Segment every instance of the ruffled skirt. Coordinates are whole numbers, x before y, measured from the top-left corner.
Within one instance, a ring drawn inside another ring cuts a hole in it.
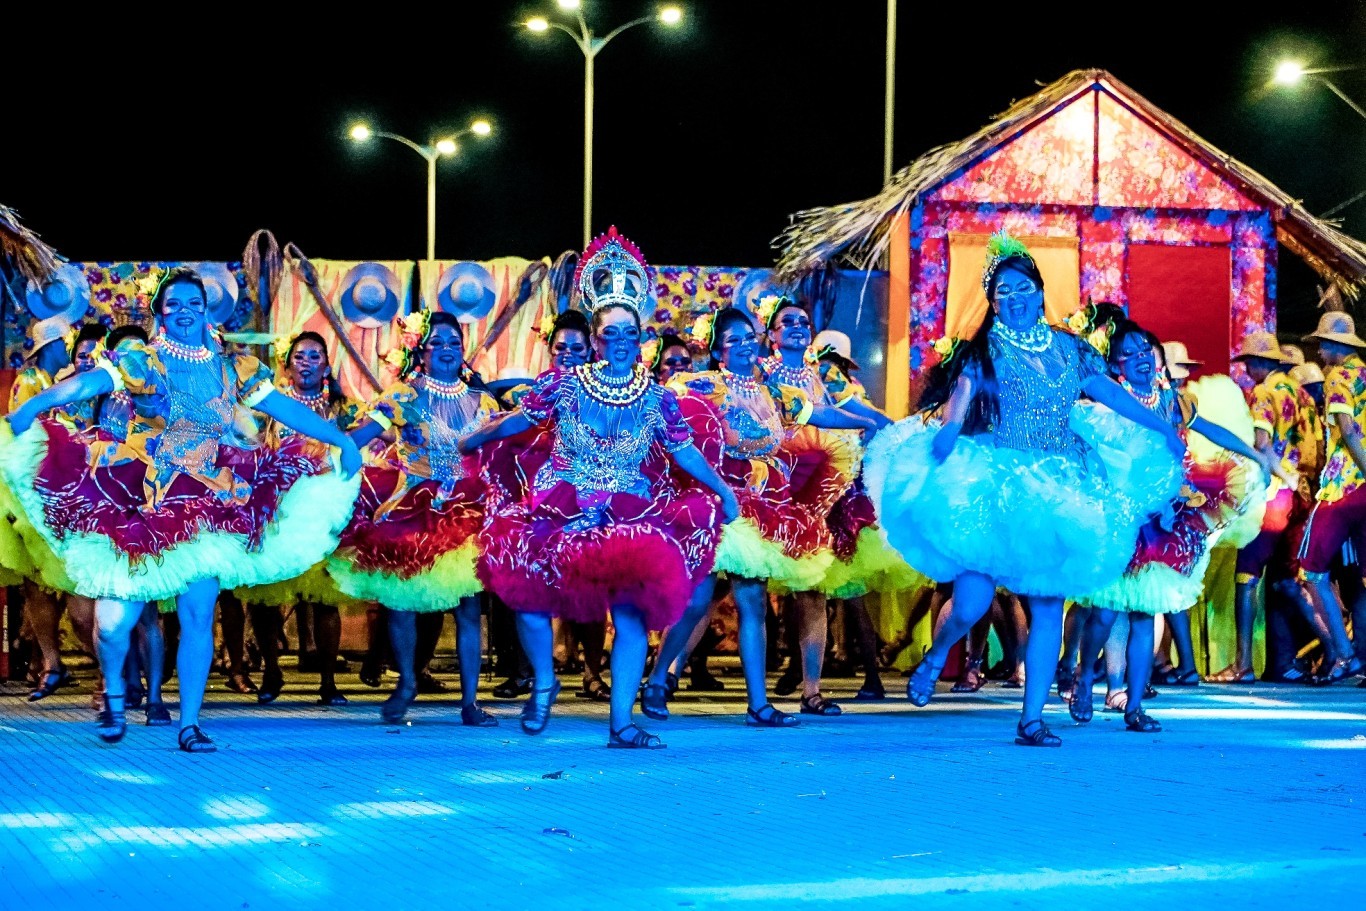
[[[380,519],[375,516],[407,480],[404,471],[392,464],[374,464],[363,468],[361,488],[350,525],[343,531],[337,551],[328,561],[328,571],[343,594],[357,600],[376,601],[394,610],[424,612],[448,610],[457,606],[462,599],[484,590],[474,570],[478,551],[477,535],[484,521],[484,484],[477,476],[458,480],[451,495],[441,501],[439,482],[426,479],[410,486]]]
[[[917,414],[877,433],[865,456],[863,477],[887,540],[911,566],[938,582],[949,582],[968,571],[989,576],[997,585],[1020,595],[1070,597],[1099,589],[1121,576],[1133,555],[1140,527],[1174,497],[1181,482],[1181,468],[1159,435],[1120,418],[1103,406],[1080,402],[1072,411],[1071,426],[1090,450],[1085,457],[1069,453],[1018,450],[994,446],[990,437],[960,437],[947,459],[938,464],[929,451],[939,427]]]
[[[0,430],[0,473],[15,499],[16,524],[44,580],[88,597],[148,601],[174,598],[196,582],[215,577],[225,589],[272,583],[300,575],[328,555],[352,510],[358,479],[345,480],[318,457],[309,454],[303,441],[277,449],[220,447],[217,462],[250,485],[251,494],[243,503],[224,498],[187,474],[176,477],[155,510],[148,507],[143,484],[147,465],[138,460],[91,468],[86,440],[58,422],[41,420],[19,437],[13,437],[6,422]]]
[[[586,516],[574,486],[562,480],[544,491],[532,492],[530,481],[550,456],[552,437],[547,431],[491,447],[485,457],[485,476],[489,481],[489,517],[480,535],[479,575],[489,589],[516,612],[550,613],[570,621],[597,622],[604,620],[613,606],[630,605],[641,611],[650,629],[662,629],[677,621],[686,607],[697,584],[712,570],[721,524],[718,500],[708,490],[676,487],[663,460],[643,471],[652,486],[649,498],[622,492],[594,502],[595,517]]]

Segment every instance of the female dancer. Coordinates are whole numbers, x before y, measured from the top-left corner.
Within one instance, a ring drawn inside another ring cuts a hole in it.
[[[792,482],[795,460],[783,448],[793,428],[807,423],[819,427],[875,431],[874,422],[810,400],[801,390],[764,381],[757,375],[758,336],[747,312],[731,307],[716,314],[709,332],[696,333],[708,339],[715,369],[676,380],[670,386],[684,395],[683,404],[702,442],[702,451],[719,469],[739,503],[742,520],[727,527],[717,554],[715,570],[700,582],[681,621],[665,637],[649,679],[641,693],[641,710],[650,718],[668,718],[666,672],[712,604],[717,572],[728,574],[739,617],[739,646],[747,693],[747,724],[783,728],[797,724],[796,718],[771,706],[766,695],[766,581],[772,579],[790,591],[809,591],[826,575],[833,558],[824,514],[816,505],[825,494],[820,483],[807,484],[799,500]],[[830,478],[818,470],[810,476]]]
[[[181,625],[177,664],[181,692],[179,746],[187,753],[216,749],[198,723],[213,650],[212,620],[219,587],[266,583],[302,573],[333,549],[355,493],[360,457],[355,445],[333,425],[273,389],[269,371],[253,356],[224,354],[208,330],[204,281],[190,268],[169,269],[152,294],[151,307],[162,327],[153,344],[129,343],[100,361],[99,369],[72,377],[31,399],[8,417],[16,437],[0,451],[5,477],[43,541],[60,559],[77,592],[96,598],[100,661],[107,689],[97,731],[105,742],[119,742],[126,732],[124,666],[131,634],[148,601],[175,597]],[[86,443],[54,421],[34,422],[41,411],[125,389],[134,401],[135,416],[124,442],[107,448],[91,467]],[[340,448],[342,474],[326,472],[315,459],[253,444],[255,425],[248,409],[255,409],[307,435]]]
[[[285,683],[279,662],[285,605],[294,605],[302,627],[305,615],[310,618],[318,654],[320,681],[317,704],[327,706],[344,706],[348,701],[335,684],[335,670],[340,649],[341,619],[339,608],[356,602],[339,591],[321,561],[302,576],[271,585],[239,590],[233,594],[248,605],[263,663],[263,673],[257,695],[257,703],[268,704],[278,697]],[[325,339],[316,332],[304,331],[291,340],[285,356],[279,391],[345,432],[355,426],[362,406],[346,396],[332,377]],[[266,441],[273,446],[298,445],[293,430],[271,419],[266,426]]]
[[[888,539],[910,565],[941,582],[953,580],[953,608],[907,685],[908,696],[915,705],[927,705],[951,648],[987,610],[998,585],[1031,600],[1023,707],[1014,742],[1028,746],[1060,746],[1040,717],[1060,650],[1063,599],[1070,594],[1094,590],[1120,576],[1131,555],[1140,525],[1176,493],[1184,444],[1172,425],[1144,408],[1105,374],[1103,361],[1091,344],[1044,322],[1044,282],[1034,259],[1020,242],[997,234],[990,241],[983,285],[990,305],[981,327],[933,369],[919,414],[898,423],[875,438],[864,461],[864,476]],[[1123,417],[1075,407],[1083,393]]]
[[[497,726],[497,719],[476,703],[481,657],[481,634],[477,594],[483,589],[475,574],[476,534],[484,520],[484,486],[456,447],[459,439],[488,421],[500,409],[490,394],[472,389],[461,378],[464,356],[462,329],[455,316],[446,312],[419,311],[404,318],[405,357],[399,382],[384,392],[349,436],[363,447],[392,427],[397,434],[394,463],[366,465],[353,519],[327,566],[342,591],[353,598],[379,601],[387,610],[389,636],[399,675],[395,690],[381,707],[383,721],[394,725],[403,719],[417,694],[416,660],[418,612],[455,611],[462,695],[461,722],[468,726]]]
[[[661,748],[664,742],[633,723],[634,685],[644,672],[649,631],[675,624],[698,580],[711,570],[720,525],[714,493],[726,522],[738,515],[735,496],[697,450],[673,393],[656,383],[640,360],[641,332],[640,309],[649,303],[651,287],[640,251],[613,228],[593,242],[581,258],[574,284],[591,310],[595,362],[564,371],[547,371],[507,418],[462,440],[466,452],[543,423],[552,438],[548,459],[541,448],[527,449],[513,466],[489,459],[490,518],[482,533],[481,578],[516,612],[522,644],[534,668],[536,684],[520,720],[529,735],[544,730],[559,687],[553,672],[551,617],[597,621],[611,611],[615,632],[610,668],[616,685],[611,694],[608,746],[630,748]],[[680,488],[671,477],[664,451],[676,466],[712,492]],[[521,478],[533,479],[525,490]]]
[[[1189,456],[1184,461],[1185,481],[1180,494],[1163,515],[1149,521],[1139,533],[1137,545],[1124,576],[1099,590],[1076,599],[1091,608],[1083,633],[1076,680],[1069,699],[1069,712],[1074,721],[1087,724],[1093,717],[1092,692],[1095,664],[1119,612],[1127,612],[1128,626],[1125,679],[1128,687],[1124,718],[1127,730],[1144,733],[1160,732],[1162,726],[1142,710],[1152,665],[1155,614],[1185,610],[1200,597],[1214,539],[1259,496],[1265,496],[1265,483],[1250,483],[1245,470],[1231,461],[1199,465]],[[1187,431],[1197,432],[1212,442],[1257,464],[1267,474],[1285,475],[1274,453],[1257,451],[1228,430],[1199,416],[1192,401],[1158,380],[1156,356],[1160,341],[1131,320],[1119,321],[1110,338],[1108,357],[1111,373],[1135,400],[1185,435]]]

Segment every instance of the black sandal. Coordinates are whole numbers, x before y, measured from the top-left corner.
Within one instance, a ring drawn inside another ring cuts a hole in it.
[[[549,688],[533,688],[530,697],[523,706],[520,721],[521,728],[526,734],[535,735],[541,733],[547,725],[552,707],[561,688],[561,683],[557,679]]]
[[[183,751],[189,753],[209,753],[216,752],[217,747],[209,737],[205,735],[198,725],[191,725],[181,729],[178,738],[179,748]]]
[[[950,692],[959,694],[974,693],[980,690],[985,683],[986,678],[982,671],[982,659],[974,659],[967,663],[959,680],[955,682],[951,688]]]
[[[1018,745],[1034,747],[1059,747],[1063,744],[1061,738],[1056,735],[1040,720],[1036,719],[1025,723],[1018,723],[1014,742]]]
[[[757,709],[751,709],[747,710],[746,724],[752,726],[785,728],[797,726],[800,722],[795,716],[778,710],[769,702]]]
[[[1124,714],[1125,727],[1129,731],[1144,733],[1154,733],[1163,731],[1160,723],[1153,719],[1141,710]]]
[[[659,684],[647,683],[642,686],[640,696],[640,707],[643,714],[654,720],[667,720],[670,715],[667,705],[669,693],[668,686]]]
[[[1173,686],[1192,687],[1199,686],[1201,682],[1199,673],[1194,669],[1179,673],[1174,668],[1158,676],[1155,681],[1164,685]]]
[[[1077,724],[1085,724],[1092,721],[1094,715],[1093,692],[1091,687],[1084,687],[1074,683],[1068,701],[1068,710],[1071,717]]]
[[[580,691],[576,692],[576,698],[591,700],[597,702],[610,702],[611,691],[601,677],[593,677],[583,685]]]
[[[69,670],[64,666],[55,671],[50,671],[46,673],[38,687],[29,694],[28,701],[33,702],[38,701],[54,694],[57,690],[74,682]]]
[[[875,701],[885,699],[886,695],[885,689],[880,681],[871,683],[866,681],[863,685],[857,692],[854,697],[856,701]]]
[[[633,723],[619,730],[611,731],[607,745],[610,748],[647,749],[662,749],[666,747],[661,738],[645,731]],[[632,732],[629,737],[625,736],[628,732]]]
[[[339,707],[348,705],[349,701],[345,695],[335,688],[321,688],[317,700],[318,705],[333,707]]]
[[[123,739],[127,731],[125,701],[124,695],[112,696],[106,693],[103,697],[104,708],[99,712],[97,723],[97,732],[100,739],[109,744],[117,743]]]
[[[150,701],[145,704],[145,722],[147,726],[169,726],[172,722],[172,718],[168,710],[162,702],[152,702]]]
[[[837,716],[842,714],[842,708],[836,703],[828,699],[819,692],[803,698],[800,705],[800,712],[804,714],[811,714],[829,717]]]
[[[929,704],[933,696],[938,677],[944,666],[933,666],[926,657],[918,664],[908,680],[907,687],[907,698],[914,706],[923,707]]]
[[[497,717],[489,713],[476,703],[472,703],[461,707],[461,721],[463,726],[488,727],[498,726],[499,722]]]

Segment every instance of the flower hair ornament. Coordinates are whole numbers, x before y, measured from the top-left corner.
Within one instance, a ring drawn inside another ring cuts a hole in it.
[[[400,338],[399,345],[389,351],[385,358],[386,362],[397,369],[400,376],[406,376],[414,371],[418,363],[417,353],[425,342],[430,333],[431,310],[416,310],[404,316],[400,321]]]
[[[552,337],[556,323],[558,319],[558,313],[552,312],[543,316],[539,325],[539,333],[548,345]]]
[[[778,310],[785,306],[794,305],[793,300],[784,295],[770,294],[760,298],[757,304],[756,313],[762,326],[767,330],[771,327],[771,322]]]
[[[1006,260],[1013,258],[1023,258],[1038,268],[1034,259],[1023,242],[1011,236],[1003,229],[989,236],[986,247],[987,258],[982,278],[983,288],[989,295],[993,278],[997,271]]]
[[[710,311],[700,315],[695,319],[690,328],[690,333],[693,338],[705,344],[709,351],[713,346],[713,335],[715,323],[715,313]]]
[[[942,363],[950,361],[957,353],[963,342],[962,338],[951,337],[946,335],[933,343],[932,348],[940,357]]]
[[[157,266],[152,266],[146,274],[134,282],[138,299],[144,307],[150,308],[167,270]]]
[[[1111,339],[1117,327],[1117,319],[1123,315],[1123,311],[1115,305],[1105,302],[1097,303],[1088,299],[1087,304],[1072,314],[1065,322],[1068,330],[1083,338],[1103,356],[1108,356]]]
[[[610,305],[627,306],[638,316],[645,312],[652,293],[646,263],[637,246],[611,226],[607,232],[595,238],[581,256],[574,275],[573,283],[584,305],[591,313]]]
[[[655,337],[644,341],[641,346],[641,361],[652,370],[657,369],[657,361],[661,352],[661,345],[659,337]]]

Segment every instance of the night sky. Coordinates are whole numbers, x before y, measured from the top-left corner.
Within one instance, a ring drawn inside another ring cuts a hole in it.
[[[389,140],[358,147],[345,134],[355,117],[421,142],[486,115],[497,130],[487,141],[466,138],[460,159],[439,162],[437,257],[553,256],[580,245],[583,56],[563,33],[531,34],[519,24],[534,13],[555,14],[554,0],[444,4],[439,15],[370,6],[344,28],[273,9],[252,22],[164,20],[141,26],[124,16],[84,13],[78,23],[56,20],[6,44],[6,129],[0,147],[0,200],[71,260],[234,260],[258,228],[321,259],[422,258],[425,248],[426,162]],[[870,197],[881,184],[886,5],[882,0],[762,2],[758,0],[693,0],[679,30],[645,24],[618,37],[597,58],[595,233],[615,222],[656,264],[770,265],[772,241],[797,209]],[[1103,68],[1231,156],[1256,170],[1320,215],[1366,190],[1366,120],[1321,84],[1268,88],[1273,62],[1290,52],[1312,65],[1351,67],[1328,77],[1355,102],[1366,106],[1366,1],[1285,3],[1271,16],[1233,4],[927,4],[900,0],[895,168],[978,129],[1013,102],[1076,68]],[[1288,253],[1282,256],[1282,324],[1312,323],[1315,277]],[[639,0],[586,0],[586,15],[599,33],[657,8]],[[1366,197],[1337,212],[1347,233],[1366,238]]]

